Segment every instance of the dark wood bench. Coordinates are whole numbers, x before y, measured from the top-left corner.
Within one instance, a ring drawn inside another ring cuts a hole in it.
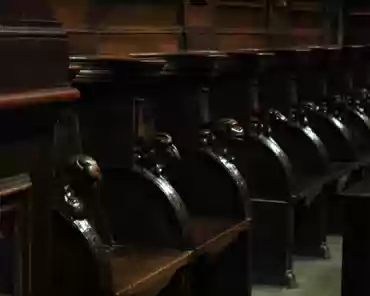
[[[80,58],[76,57],[71,60],[75,85],[82,91],[82,103],[76,109],[80,116],[81,138],[85,140],[85,135],[93,136],[85,142],[85,149],[102,163],[102,170],[104,178],[102,182],[102,200],[110,200],[111,204],[107,203],[106,214],[111,223],[117,246],[113,246],[113,251],[109,256],[112,269],[113,289],[117,295],[125,295],[129,293],[170,294],[186,293],[187,289],[183,287],[182,281],[190,286],[190,290],[197,295],[215,293],[222,295],[235,288],[244,295],[250,293],[249,272],[249,246],[250,218],[244,214],[237,216],[235,212],[244,213],[244,205],[237,209],[233,204],[245,194],[242,187],[238,193],[237,169],[235,180],[229,175],[229,169],[232,165],[228,158],[214,153],[211,149],[184,156],[179,148],[181,161],[166,159],[161,149],[166,148],[176,149],[172,143],[157,142],[151,138],[151,118],[159,119],[158,114],[146,113],[146,101],[135,102],[136,97],[145,98],[149,91],[144,86],[161,73],[161,61],[140,62],[139,60],[90,57]],[[166,231],[159,231],[166,224],[172,224],[169,209],[179,203],[184,204],[188,211],[174,217],[182,216],[186,223],[180,229],[175,225],[165,226]],[[151,187],[150,182],[161,186],[163,199],[154,191],[145,189]],[[95,120],[104,114],[110,118],[103,126]],[[192,177],[187,170],[192,166],[197,167],[196,177]],[[136,261],[149,261],[142,269],[136,266]],[[162,170],[155,170],[156,160],[162,165]],[[152,151],[153,158],[147,158],[146,151]],[[134,159],[134,151],[139,151],[140,158]],[[123,274],[130,269],[135,270],[135,274]],[[170,190],[175,190],[181,194],[175,197]],[[139,175],[146,176],[146,181],[140,181]],[[94,145],[99,142],[106,145],[98,147]],[[125,253],[126,245],[130,246],[129,252]],[[138,134],[141,138],[141,142],[137,142]],[[219,188],[219,194],[213,187]],[[119,198],[124,193],[125,199]],[[110,126],[110,134],[106,133]]]

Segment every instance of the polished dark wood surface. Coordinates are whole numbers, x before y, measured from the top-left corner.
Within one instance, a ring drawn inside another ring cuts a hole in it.
[[[52,10],[47,1],[42,0],[30,1],[18,0],[14,1],[2,1],[0,5],[0,24],[2,28],[0,35],[0,55],[2,83],[0,87],[0,108],[2,115],[3,136],[0,142],[3,165],[1,171],[0,199],[1,209],[7,215],[12,214],[8,209],[14,208],[15,230],[12,254],[2,254],[11,260],[12,268],[7,271],[11,274],[11,294],[24,296],[52,294],[51,280],[53,272],[51,264],[51,234],[52,224],[51,220],[52,198],[55,193],[53,174],[54,167],[52,151],[53,129],[59,111],[55,108],[79,98],[79,92],[69,86],[68,74],[67,37],[59,23],[55,21]]]
[[[80,95],[77,89],[69,87],[58,87],[60,88],[38,89],[35,91],[18,92],[14,92],[7,94],[0,95],[0,108],[12,108],[23,107],[31,105],[40,104],[45,104],[55,102],[70,102],[78,99]]]
[[[153,294],[166,286],[177,271],[182,267],[196,261],[196,257],[200,254],[211,254],[215,255],[224,249],[228,245],[235,240],[237,236],[249,228],[249,222],[245,221],[236,224],[229,220],[222,221],[215,219],[200,218],[192,220],[192,225],[194,240],[197,246],[195,250],[183,251],[167,249],[144,249],[132,246],[118,249],[111,262],[114,277],[113,278],[116,295],[145,295],[150,292]]]
[[[156,4],[144,0],[135,2],[129,1],[118,2],[114,1],[105,3],[88,0],[80,0],[72,2],[52,0],[58,20],[62,22],[69,33],[70,49],[72,53],[105,55],[110,54],[125,56],[130,53],[154,51],[159,52],[169,51],[174,52],[184,49],[208,49],[233,50],[240,48],[267,47],[306,44],[321,44],[338,42],[336,34],[337,27],[331,18],[335,18],[339,12],[330,7],[332,14],[323,14],[326,5],[320,1],[267,1],[263,0],[249,1],[240,0],[236,1],[212,0],[198,2],[185,0],[171,1],[166,1]],[[125,18],[120,17],[125,14]]]
[[[178,269],[187,265],[194,259],[194,251],[162,250],[141,250],[135,247],[131,248],[127,247],[120,251],[121,254],[112,258],[113,284],[115,291],[115,295],[119,296],[128,295],[144,295],[149,293],[156,294],[167,285]]]
[[[0,89],[0,93],[20,92],[33,90],[68,86],[68,59],[65,53],[67,49],[66,36],[59,23],[55,21],[52,10],[47,1],[40,0],[36,1],[31,4],[27,1],[19,0],[15,1],[4,1],[1,5],[0,23],[2,27],[0,34],[0,42],[1,46],[0,55],[0,60],[3,66],[1,72],[3,83]]]
[[[2,198],[15,195],[15,194],[20,193],[24,191],[29,190],[32,185],[30,177],[28,174],[21,174],[21,175],[0,179],[0,198]]]
[[[205,217],[198,218],[193,218],[191,222],[192,234],[196,246],[196,250],[201,253],[216,254],[223,250],[226,246],[230,244],[237,239],[237,236],[242,232],[250,230],[250,221],[247,220],[239,222],[233,221],[233,220],[209,218]]]
[[[38,20],[42,22],[49,22],[54,20],[52,16],[52,11],[49,5],[47,0],[39,0],[35,1],[31,4],[29,1],[19,0],[12,0],[10,1],[6,0],[2,1],[0,19],[12,21],[17,21],[22,20],[20,21]]]
[[[250,293],[248,278],[250,220],[246,201],[247,193],[229,171],[223,174],[214,160],[218,157],[231,166],[233,158],[227,159],[214,146],[200,149],[214,156],[200,165],[203,173],[193,180],[204,189],[185,194],[191,182],[181,182],[187,178],[181,172],[172,176],[175,186],[185,198],[184,207],[176,191],[169,194],[162,185],[169,181],[153,168],[154,158],[140,164],[138,158],[148,155],[132,155],[138,147],[135,131],[152,141],[142,130],[150,130],[148,126],[138,128],[132,123],[137,102],[131,94],[149,95],[144,81],[139,92],[130,88],[128,92],[120,88],[127,82],[120,71],[111,86],[91,96],[91,91],[77,108],[83,120],[81,135],[75,135],[93,155],[102,159],[104,176],[108,181],[104,182],[101,201],[93,175],[87,178],[63,162],[85,150],[77,143],[55,143],[54,123],[59,116],[54,107],[66,107],[71,110],[71,103],[79,99],[80,93],[69,85],[69,77],[76,77],[76,82],[107,83],[105,73],[100,72],[103,81],[90,80],[91,74],[79,65],[72,65],[68,76],[67,41],[65,33],[51,15],[51,10],[45,1],[28,2],[24,0],[2,2],[0,21],[4,29],[0,33],[0,61],[4,65],[0,72],[4,78],[0,91],[1,122],[4,130],[21,118],[22,127],[13,130],[27,142],[17,142],[7,133],[0,144],[2,159],[7,159],[11,152],[12,160],[2,167],[0,185],[0,201],[21,200],[20,210],[22,235],[19,245],[23,266],[17,287],[20,295],[50,295],[55,292],[65,296],[53,277],[56,268],[58,276],[68,274],[74,290],[80,280],[72,277],[82,271],[81,280],[94,294],[94,284],[101,284],[90,272],[90,267],[98,262],[97,274],[107,272],[105,280],[112,274],[113,283],[108,281],[105,293],[118,295],[175,294],[172,290],[174,281],[178,281],[173,291],[186,293],[189,283],[197,295],[226,294],[234,287],[241,296]],[[240,48],[286,45],[327,43],[336,40],[320,17],[322,7],[316,3],[307,4],[264,1],[193,1],[164,2],[159,5],[93,1],[74,2],[54,1],[58,18],[65,20],[65,27],[69,32],[70,52],[80,54],[91,54],[87,59],[93,62],[116,63],[136,63],[128,54],[134,52],[166,52],[167,67],[160,68],[162,54],[138,55],[134,58],[159,60],[157,69],[167,82],[159,91],[171,90],[160,97],[168,99],[164,110],[155,114],[163,129],[173,128],[179,147],[185,150],[185,165],[181,169],[190,163],[199,165],[201,157],[191,160],[199,144],[199,127],[211,123],[205,112],[196,124],[182,111],[190,106],[189,99],[196,96],[183,97],[181,91],[191,89],[192,75],[198,71],[202,60],[195,59],[207,54],[210,58],[227,57],[224,53],[200,51],[186,52],[181,49],[220,49],[232,52]],[[282,218],[280,232],[272,236],[271,246],[283,236],[291,234],[292,204],[280,202],[278,207],[271,207],[273,215],[282,204],[281,216],[272,216],[276,219]],[[103,204],[109,198],[115,217],[115,236],[128,247],[116,248],[109,226],[98,224],[104,219]],[[62,255],[53,251],[51,236],[54,224],[52,210],[62,215],[63,232],[54,234]],[[63,183],[54,184],[55,166],[53,152],[55,145],[65,154],[59,165],[69,173],[61,173]],[[309,195],[317,195],[323,185],[314,178],[313,194],[303,190],[303,182],[294,187],[289,198],[300,199]],[[28,159],[26,164],[13,171],[17,152]],[[68,240],[70,230],[80,227],[77,239],[70,244]],[[71,192],[56,192],[56,186],[66,189],[74,181]],[[109,257],[108,270],[103,269],[100,260]],[[287,281],[293,278],[292,270],[283,269]],[[184,101],[180,109],[173,105],[174,98]],[[192,129],[182,129],[185,120],[194,125]],[[76,208],[66,211],[63,207],[67,201]],[[55,254],[61,267],[50,264]],[[174,86],[184,75],[189,75],[186,81]],[[84,255],[78,265],[80,246]],[[178,208],[168,202],[176,198]],[[62,265],[63,258],[73,266]],[[87,233],[96,227],[98,234]],[[95,142],[84,134],[96,136]],[[124,151],[118,140],[125,142]],[[4,213],[13,207],[3,207]],[[172,121],[171,115],[180,115]],[[92,160],[83,163],[88,167]],[[125,199],[118,200],[125,192]],[[113,130],[117,133],[106,136]],[[123,154],[129,157],[122,161]],[[80,132],[78,121],[76,131]],[[32,292],[26,291],[30,285]]]

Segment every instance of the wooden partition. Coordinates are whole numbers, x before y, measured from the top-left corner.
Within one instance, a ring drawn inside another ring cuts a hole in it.
[[[327,4],[328,0],[307,0],[303,1],[291,0],[164,0],[157,1],[149,0],[126,0],[122,1],[114,0],[50,0],[53,4],[57,17],[64,25],[69,35],[71,54],[91,54],[125,56],[129,53],[159,51],[174,52],[183,49],[209,49],[232,50],[241,48],[281,46],[312,44],[328,44],[337,43],[337,27],[332,24],[333,15],[339,11]]]
[[[357,0],[349,1],[347,0],[344,6],[344,14],[343,18],[345,31],[344,32],[344,39],[345,43],[350,44],[366,44],[370,43],[370,37],[369,33],[370,27],[370,3],[367,1]]]
[[[63,22],[68,33],[71,47],[71,53],[76,54],[83,53],[105,55],[125,55],[130,52],[151,51],[176,51],[181,47],[182,35],[182,28],[179,21],[179,11],[181,7],[177,1],[120,1],[110,0],[106,1],[98,0],[52,0],[56,12],[57,18]]]

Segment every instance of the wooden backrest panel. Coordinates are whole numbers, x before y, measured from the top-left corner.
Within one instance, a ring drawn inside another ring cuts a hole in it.
[[[55,0],[51,0],[57,16],[59,20],[63,22],[65,28],[69,34],[70,53],[75,54],[105,54],[120,56],[127,56],[129,53],[141,51],[175,51],[179,49],[180,44],[181,26],[179,26],[179,10],[180,6],[178,1],[162,1],[158,2],[144,1],[137,3],[133,1],[121,1],[77,0],[73,1]]]
[[[233,50],[245,47],[308,44],[313,44],[325,42],[335,43],[334,34],[327,29],[324,11],[324,2],[320,0],[290,1],[240,0],[199,0],[155,1],[141,0],[137,1],[67,0],[52,0],[58,19],[63,22],[70,35],[70,52],[74,53],[119,54],[125,57],[129,52],[145,51],[176,51],[182,49],[228,49]]]
[[[92,21],[95,27],[103,30],[107,30],[130,26],[136,26],[143,27],[147,26],[160,27],[178,26],[177,13],[178,6],[174,0],[174,4],[166,5],[151,5],[145,4],[140,5],[124,4],[108,6],[109,5],[98,5],[91,7],[93,17]]]
[[[47,0],[28,1],[20,0],[3,0],[0,6],[0,19],[7,20],[13,20],[18,22],[22,20],[36,20],[49,21],[54,20],[51,13],[52,11],[49,6]]]
[[[87,29],[90,25],[89,20],[89,0],[53,0],[49,2],[51,2],[56,18],[63,23],[63,27],[67,30]]]
[[[126,56],[130,53],[139,52],[175,52],[179,50],[179,37],[176,33],[170,34],[172,33],[152,34],[148,33],[140,34],[129,34],[120,33],[116,34],[101,34],[98,38],[98,48],[97,50],[98,54],[103,55]]]
[[[322,25],[322,16],[319,11],[296,11],[292,14],[291,19],[292,27],[295,28],[320,28]]]
[[[218,6],[215,11],[215,24],[217,27],[248,28],[250,29],[255,28],[265,28],[265,13],[264,9],[259,7],[253,8],[249,7],[227,6]]]
[[[220,50],[231,51],[236,49],[245,48],[263,48],[268,46],[266,39],[266,36],[262,34],[255,34],[257,35],[249,34],[218,34],[217,37],[217,41],[218,47]]]

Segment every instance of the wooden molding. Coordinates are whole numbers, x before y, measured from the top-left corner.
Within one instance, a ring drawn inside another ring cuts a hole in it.
[[[229,1],[225,2],[223,1],[218,1],[217,6],[218,7],[236,7],[255,8],[265,8],[266,4],[265,5],[264,1],[252,1],[248,2],[244,1]]]
[[[27,190],[32,186],[31,179],[29,175],[30,174],[21,174],[19,175],[6,178],[0,179],[0,199],[4,197],[5,197],[19,193]]]
[[[370,16],[370,10],[353,10],[355,11],[350,11],[350,16],[353,16],[366,17]]]
[[[268,34],[268,31],[264,28],[217,28],[216,33],[217,34],[228,35],[232,35],[236,34],[241,35],[239,34],[246,35],[264,35]]]
[[[62,87],[58,88],[44,89],[22,92],[16,93],[0,94],[0,108],[12,108],[26,106],[35,104],[56,102],[71,101],[78,99],[80,95],[79,91],[77,89],[69,87]],[[0,195],[1,193],[1,185],[0,187]]]

